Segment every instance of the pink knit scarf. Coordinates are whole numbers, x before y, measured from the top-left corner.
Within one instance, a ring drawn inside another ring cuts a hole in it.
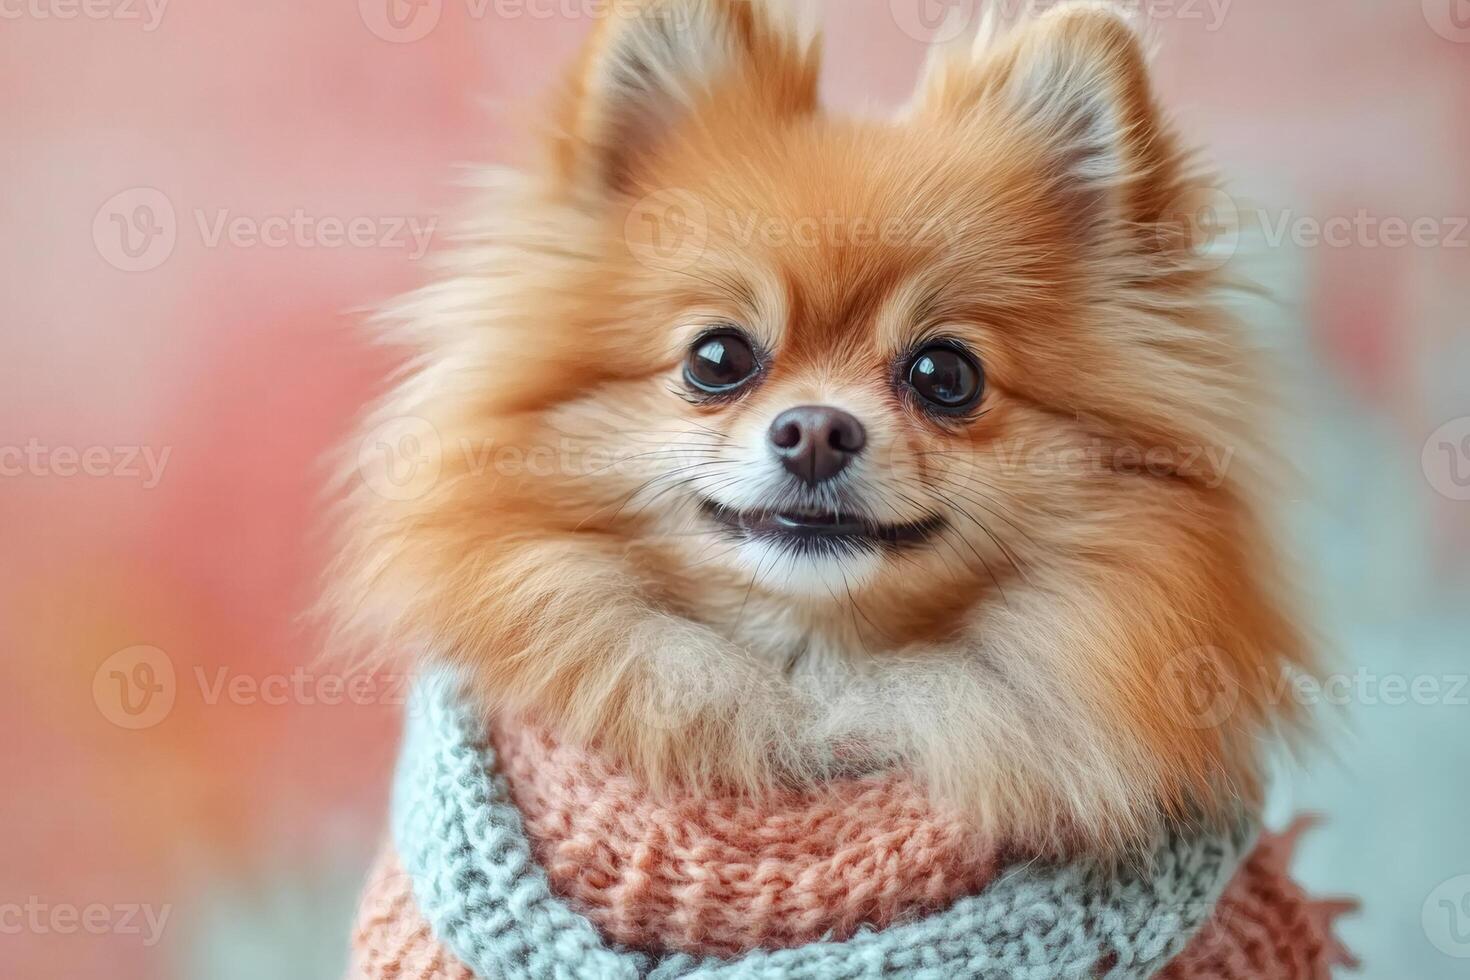
[[[912,781],[895,776],[838,781],[817,793],[777,792],[758,807],[726,797],[687,796],[662,802],[605,760],[533,728],[500,726],[493,734],[494,747],[538,859],[556,890],[618,944],[660,952],[672,950],[727,955],[752,949],[793,947],[827,937],[844,941],[862,925],[887,926],[903,916],[941,909],[961,896],[982,891],[996,870],[995,847],[968,834],[958,819],[936,811]]]
[[[897,775],[838,782],[818,793],[778,793],[757,807],[719,798],[655,799],[628,775],[585,749],[564,745],[535,728],[500,726],[492,735],[501,770],[553,889],[619,945],[656,952],[676,951],[720,955],[850,937],[862,925],[880,927],[945,906],[958,897],[983,890],[996,871],[996,848],[967,835],[958,820],[936,810],[913,783]],[[1282,835],[1267,835],[1238,873],[1208,924],[1162,975],[1169,980],[1327,980],[1332,966],[1352,961],[1330,932],[1332,920],[1352,903],[1310,901],[1286,873],[1292,850],[1305,822]],[[437,942],[415,906],[411,886],[389,851],[374,874],[358,922],[352,978],[469,980],[472,975]]]

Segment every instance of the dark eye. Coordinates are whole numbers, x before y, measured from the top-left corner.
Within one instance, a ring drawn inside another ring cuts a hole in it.
[[[971,408],[979,401],[984,389],[984,373],[978,362],[966,352],[956,346],[945,344],[936,344],[924,348],[912,357],[908,370],[908,382],[911,388],[932,408],[944,413],[961,413]]]
[[[724,394],[738,389],[758,373],[759,363],[750,343],[736,331],[723,330],[700,337],[692,347],[685,368],[685,377],[689,384],[700,391],[709,394]]]

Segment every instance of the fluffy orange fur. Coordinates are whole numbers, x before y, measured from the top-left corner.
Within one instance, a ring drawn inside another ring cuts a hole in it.
[[[1146,839],[1164,821],[1214,818],[1257,796],[1260,739],[1287,711],[1271,697],[1284,668],[1305,661],[1257,508],[1264,475],[1255,369],[1243,331],[1218,306],[1222,286],[1179,221],[1213,186],[1189,161],[1154,101],[1141,42],[1125,19],[1077,4],[934,55],[910,111],[899,121],[860,121],[826,113],[817,102],[817,50],[764,1],[653,0],[601,26],[564,86],[542,172],[485,175],[484,197],[438,280],[384,313],[383,327],[416,355],[368,428],[409,417],[433,427],[437,476],[410,494],[383,494],[354,469],[331,599],[346,641],[461,667],[490,711],[521,711],[617,755],[650,781],[755,789],[870,765],[909,765],[986,832],[1040,847],[1122,848]],[[944,529],[921,546],[834,560],[763,552],[710,521],[699,501],[761,507],[772,487],[762,436],[781,410],[830,402],[862,419],[870,443],[853,485],[874,521],[943,518]],[[987,377],[982,410],[961,422],[926,416],[895,390],[895,363],[921,338],[951,337],[977,354]],[[691,342],[711,324],[738,324],[771,354],[758,386],[734,401],[691,400],[680,373]],[[1199,701],[1201,672],[1218,698]]]

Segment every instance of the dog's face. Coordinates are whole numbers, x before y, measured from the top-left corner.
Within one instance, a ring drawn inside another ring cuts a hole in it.
[[[444,449],[438,482],[410,500],[359,496],[345,566],[354,622],[471,667],[487,697],[611,746],[652,777],[758,784],[777,774],[821,774],[833,760],[867,756],[912,764],[1001,833],[1055,843],[1063,833],[1113,843],[1145,833],[1161,814],[1218,809],[1253,783],[1253,740],[1271,712],[1265,694],[1298,642],[1270,595],[1268,551],[1248,505],[1250,379],[1237,333],[1211,306],[1215,285],[1176,218],[1209,189],[1189,172],[1154,104],[1136,37],[1116,16],[1078,7],[934,59],[911,110],[897,123],[833,119],[818,107],[813,51],[746,0],[649,0],[636,16],[610,21],[589,47],[562,100],[549,178],[500,197],[445,282],[402,308],[426,360],[385,411],[430,420]],[[1192,684],[1204,670],[1229,691],[1228,718],[1213,720]]]
[[[1170,390],[1181,379],[1154,376],[1156,354],[1120,329],[1118,278],[1154,274],[1147,264],[1168,246],[1162,230],[1141,237],[1142,255],[1118,255],[1117,231],[1168,194],[1180,196],[1168,147],[1128,128],[1154,119],[1133,38],[1111,17],[1058,23],[980,64],[936,63],[907,121],[869,125],[827,117],[815,106],[814,68],[800,48],[734,4],[660,4],[590,50],[567,126],[579,135],[564,155],[616,189],[606,200],[606,263],[576,285],[600,297],[612,350],[598,365],[618,375],[588,391],[572,376],[562,427],[596,439],[618,464],[597,472],[596,483],[627,498],[618,518],[634,515],[668,560],[736,574],[756,593],[774,592],[818,606],[872,593],[871,603],[914,612],[884,626],[890,642],[925,638],[954,625],[939,609],[967,606],[1021,572],[1017,552],[1035,546],[1025,527],[1050,514],[1086,510],[1121,444],[1168,448],[1155,469],[1178,473],[1182,447],[1200,440],[1181,423],[1196,394]],[[666,90],[680,64],[703,69]],[[1155,186],[1133,186],[1134,170],[1154,171]],[[716,604],[730,584],[717,577]]]
[[[1004,346],[1007,303],[1034,310],[1054,304],[1042,290],[1029,305],[1015,281],[1036,281],[1056,258],[1031,237],[1045,217],[972,179],[1005,163],[968,150],[961,137],[814,121],[787,129],[709,134],[709,143],[652,175],[654,190],[634,201],[623,226],[632,228],[632,260],[618,275],[637,298],[624,323],[644,369],[566,406],[563,427],[587,432],[587,422],[612,421],[593,430],[622,464],[592,478],[630,498],[622,516],[635,516],[635,533],[676,564],[674,579],[714,585],[702,604],[721,604],[743,584],[816,612],[872,592],[880,604],[935,600],[944,591],[971,601],[1016,571],[1009,541],[1021,534],[1004,511],[1026,503],[1026,488],[1005,486],[1024,473],[985,472],[986,449],[1015,425],[1042,424],[1041,414],[1006,406],[1016,364]],[[889,624],[896,635],[915,640],[913,625]],[[988,248],[997,252],[981,267],[974,259]],[[914,171],[892,170],[892,160],[906,160]],[[681,233],[698,244],[679,247]]]
[[[990,447],[1013,426],[1044,421],[1017,401],[1019,374],[1008,308],[1055,316],[1056,296],[1026,288],[1062,266],[1039,230],[1049,220],[1003,172],[1016,162],[972,147],[965,135],[922,127],[877,127],[811,119],[789,127],[704,133],[649,171],[653,189],[630,210],[634,265],[625,271],[643,303],[633,323],[660,347],[651,375],[602,390],[597,406],[666,450],[623,475],[648,478],[629,504],[643,515],[676,560],[735,573],[757,590],[818,608],[877,592],[883,605],[956,591],[971,601],[1016,571],[1008,542],[1020,533],[1006,513],[1029,496],[1007,473],[986,470]]]

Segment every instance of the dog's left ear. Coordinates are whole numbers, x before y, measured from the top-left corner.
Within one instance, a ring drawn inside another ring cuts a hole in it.
[[[987,23],[970,49],[938,49],[931,58],[915,100],[915,115],[963,124],[983,116],[995,120],[1017,137],[1029,136],[1042,155],[1037,174],[1050,179],[1056,191],[1067,196],[1081,215],[1094,221],[1122,221],[1132,225],[1159,220],[1175,195],[1181,155],[1153,96],[1144,48],[1137,32],[1117,9],[1106,3],[1076,2],[1061,5],[1006,32]]]
[[[625,0],[610,5],[610,14],[590,40],[569,77],[559,112],[560,131],[553,146],[561,173],[583,190],[619,192],[636,182],[640,163],[686,125],[697,124],[702,113],[720,112],[766,123],[816,111],[820,54],[815,39],[798,28],[784,0]]]

